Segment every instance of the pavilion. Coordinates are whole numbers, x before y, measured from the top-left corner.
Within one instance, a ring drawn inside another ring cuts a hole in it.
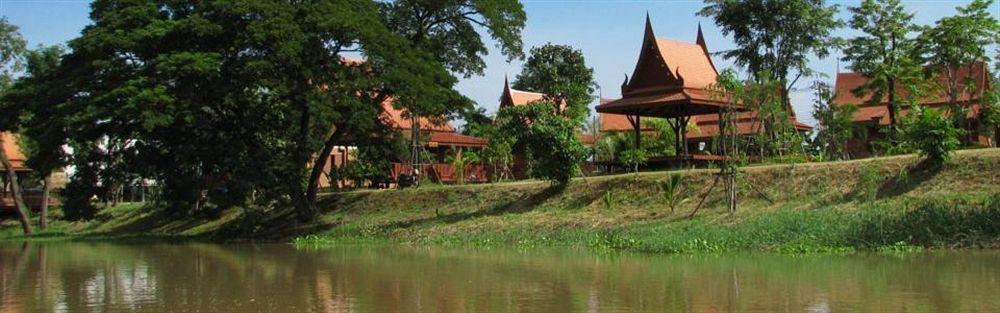
[[[716,92],[710,89],[717,79],[718,72],[710,56],[702,30],[699,24],[695,43],[683,42],[655,37],[650,20],[647,15],[643,42],[638,61],[631,77],[627,76],[622,85],[622,99],[602,99],[598,107],[601,133],[632,131],[638,134],[653,131],[641,123],[641,117],[665,118],[674,130],[676,156],[650,160],[650,163],[663,163],[669,165],[720,161],[721,156],[698,150],[709,146],[710,142],[720,134],[720,113],[728,109],[737,111],[735,132],[739,136],[753,135],[759,131],[757,114],[740,106],[733,106]],[[798,132],[807,132],[812,128],[797,121],[794,112],[789,107],[792,125]],[[636,136],[636,147],[640,136]]]
[[[727,110],[743,111],[743,107],[731,105],[727,99],[723,99],[709,88],[715,83],[718,73],[710,57],[700,26],[698,28],[697,38],[694,44],[667,39],[659,39],[655,37],[650,20],[647,14],[644,38],[637,63],[631,77],[627,76],[621,87],[622,98],[599,104],[596,109],[602,116],[602,125],[616,124],[620,126],[623,119],[636,134],[634,146],[639,147],[642,128],[641,117],[664,118],[669,122],[676,135],[674,139],[677,155],[660,160],[668,163],[719,160],[719,156],[692,155],[688,146],[688,126],[696,116],[718,115]]]

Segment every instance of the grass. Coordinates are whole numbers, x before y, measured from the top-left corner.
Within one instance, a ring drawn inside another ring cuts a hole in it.
[[[74,223],[59,222],[53,237],[90,238],[143,235],[174,239],[291,241],[303,245],[388,243],[422,245],[501,246],[583,246],[601,249],[674,253],[715,253],[733,251],[765,251],[795,253],[822,252],[846,252],[858,250],[909,251],[930,247],[1000,247],[1000,149],[963,150],[941,168],[926,167],[914,155],[839,162],[751,166],[743,169],[739,181],[739,210],[731,215],[726,209],[722,189],[708,190],[717,170],[690,170],[618,175],[576,179],[562,188],[538,181],[459,186],[434,186],[400,190],[360,191],[325,195],[322,201],[326,211],[316,223],[297,224],[286,209],[266,211],[235,209],[213,216],[173,217],[160,210],[121,206],[105,211],[97,221]],[[677,174],[683,176],[682,197],[690,198],[671,211],[657,183]],[[0,228],[0,238],[19,239],[15,223],[5,221]],[[686,217],[706,195],[703,206],[692,220]]]

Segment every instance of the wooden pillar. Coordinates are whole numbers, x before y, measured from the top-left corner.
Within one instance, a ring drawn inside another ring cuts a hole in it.
[[[641,149],[641,121],[639,115],[635,115],[634,118],[632,116],[628,116],[629,121],[633,128],[635,137],[634,140],[634,149]]]
[[[680,142],[684,156],[689,154],[686,133],[687,125],[690,120],[690,116],[685,116],[680,118],[680,122],[678,128],[680,135]]]

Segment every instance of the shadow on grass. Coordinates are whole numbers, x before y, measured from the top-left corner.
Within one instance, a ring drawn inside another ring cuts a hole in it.
[[[924,160],[901,172],[895,176],[891,177],[879,186],[876,195],[877,199],[891,198],[905,194],[915,189],[941,172],[942,166]]]
[[[566,189],[566,185],[553,185],[538,192],[522,198],[488,209],[469,212],[462,212],[438,215],[430,217],[401,221],[385,224],[383,227],[387,229],[395,229],[408,228],[421,225],[440,222],[447,223],[452,223],[487,216],[494,216],[512,213],[523,213],[531,211],[547,200],[561,193]]]

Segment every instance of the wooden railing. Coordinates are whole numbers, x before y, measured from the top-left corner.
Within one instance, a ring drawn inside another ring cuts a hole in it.
[[[39,190],[27,190],[22,192],[22,197],[30,209],[37,210],[41,208],[42,200],[42,192]],[[15,210],[16,206],[12,192],[6,191],[0,191],[0,210]],[[59,204],[58,200],[50,194],[49,201],[49,205],[51,206]]]
[[[457,183],[459,180],[458,170],[451,164],[437,163],[435,164],[420,165],[420,171],[423,176],[428,177],[435,181],[443,183]],[[465,166],[465,183],[476,183],[487,182],[489,175],[487,167],[482,164],[469,164]],[[399,163],[392,163],[391,177],[393,181],[398,181],[401,175],[412,173],[412,168],[409,164]]]

